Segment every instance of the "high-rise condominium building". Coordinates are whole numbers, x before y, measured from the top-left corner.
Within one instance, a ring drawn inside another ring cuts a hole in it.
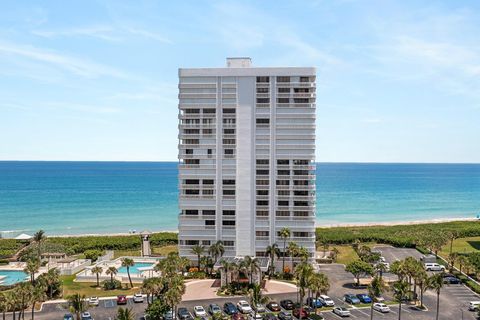
[[[179,253],[196,261],[196,256],[191,251],[192,246],[199,244],[207,247],[219,240],[223,241],[226,257],[265,256],[266,246],[276,243],[283,249],[283,242],[278,233],[283,227],[289,227],[291,234],[290,240],[306,248],[313,254],[315,247],[315,117],[316,103],[315,68],[282,67],[264,68],[252,67],[250,58],[227,58],[227,68],[197,68],[179,69],[179,209]]]

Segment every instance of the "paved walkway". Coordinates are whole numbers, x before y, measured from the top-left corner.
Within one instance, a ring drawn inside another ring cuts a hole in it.
[[[209,299],[214,299],[219,298],[216,293],[219,288],[213,286],[215,281],[211,279],[206,279],[204,280],[195,280],[186,282],[186,291],[182,298],[183,301],[187,301]],[[297,290],[295,285],[293,284],[272,280],[267,280],[265,285],[264,294],[294,293]]]

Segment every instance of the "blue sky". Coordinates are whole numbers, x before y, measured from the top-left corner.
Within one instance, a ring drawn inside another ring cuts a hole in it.
[[[318,71],[317,98],[317,160],[337,162],[480,162],[480,1],[434,1],[400,0],[359,1],[349,0],[327,1],[57,1],[4,1],[0,13],[0,160],[175,160],[177,153],[177,67],[224,66],[226,56],[251,56],[256,66],[316,66]]]

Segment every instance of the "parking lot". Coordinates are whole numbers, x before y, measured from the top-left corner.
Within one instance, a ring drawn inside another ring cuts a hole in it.
[[[329,294],[337,306],[344,306],[350,309],[352,319],[370,319],[370,307],[358,308],[350,306],[343,301],[343,295],[349,293],[357,294],[367,292],[367,288],[357,288],[353,286],[354,279],[352,275],[344,270],[344,266],[339,264],[320,265],[320,271],[326,274],[329,278],[331,286]],[[445,285],[441,291],[440,300],[440,320],[472,320],[476,319],[474,312],[468,311],[468,301],[480,300],[479,296],[466,287],[461,285]],[[424,295],[424,303],[429,311],[419,311],[411,305],[402,305],[402,319],[409,320],[428,320],[435,319],[436,297],[435,291],[427,290]],[[402,248],[395,248],[388,246],[378,246],[373,250],[380,250],[386,261],[391,264],[396,260],[404,259],[410,255],[418,259],[423,255],[414,249]],[[89,309],[95,320],[113,320],[117,311],[116,300],[112,299],[101,299],[100,305]],[[40,320],[61,319],[68,309],[65,303],[55,303],[53,304],[44,304],[42,311],[36,314],[36,319]],[[221,308],[226,301],[236,303],[240,300],[249,300],[245,297],[218,297],[213,299],[190,301],[184,301],[178,307],[187,307],[191,313],[194,306],[201,305],[206,308],[210,303],[217,303]],[[395,304],[390,306],[391,312],[383,314],[374,310],[374,319],[398,319],[399,306]],[[132,309],[139,320],[148,304],[144,303],[133,304],[132,299],[128,299],[127,307]],[[289,299],[296,301],[298,295],[294,293],[268,295],[270,299],[278,302],[283,299]],[[340,316],[334,314],[331,310],[319,309],[319,311],[325,319],[340,319]],[[388,300],[392,299],[391,293],[387,293],[383,296]],[[388,273],[384,276],[394,278],[395,276]],[[12,315],[8,315],[7,320],[12,319]]]

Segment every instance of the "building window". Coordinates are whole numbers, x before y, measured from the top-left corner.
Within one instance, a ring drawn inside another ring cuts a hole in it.
[[[257,195],[264,196],[268,196],[269,192],[268,190],[257,190]]]
[[[268,186],[269,184],[269,180],[256,180],[256,185],[259,186]]]
[[[186,179],[185,182],[185,184],[190,185],[197,185],[199,184],[199,180],[197,179]]]
[[[309,185],[308,180],[294,180],[294,185],[297,186],[307,186]]]
[[[258,76],[260,77],[256,77],[256,82],[259,83],[269,83],[269,77],[265,76]]]
[[[215,220],[205,220],[205,225],[208,226],[214,226],[215,224]]]
[[[198,215],[198,210],[185,210],[185,215]]]
[[[288,211],[276,211],[276,216],[279,217],[286,217],[290,216],[290,212]]]
[[[308,191],[294,191],[294,195],[297,196],[308,196]]]
[[[295,207],[300,206],[309,206],[309,205],[308,201],[294,201],[294,205]]]
[[[265,257],[267,256],[266,252],[262,251],[256,251],[255,255],[257,256],[255,257]]]
[[[185,192],[186,195],[199,195],[199,190],[195,189],[186,189]]]
[[[300,82],[310,82],[310,81],[309,77],[300,77]]]
[[[211,245],[211,241],[209,240],[202,240],[202,245],[206,246],[210,246]]]
[[[203,190],[202,193],[204,195],[212,195],[214,194],[214,190],[210,190],[212,189],[208,190]]]
[[[207,149],[207,155],[212,155],[212,149]]]
[[[277,159],[277,164],[280,165],[289,165],[289,160],[287,159],[279,159],[278,161]]]
[[[269,88],[268,87],[266,88],[256,88],[256,92],[259,93],[267,93],[269,92]]]
[[[256,216],[259,217],[267,217],[269,216],[269,212],[264,210],[257,210],[256,212]]]
[[[277,78],[277,82],[286,83],[290,82],[290,77],[284,76],[278,76]]]
[[[277,103],[288,103],[290,102],[289,98],[277,98]]]
[[[287,206],[289,205],[289,201],[283,200],[279,200],[278,202],[278,206]]]
[[[235,134],[235,129],[224,129],[224,134]]]
[[[259,103],[269,103],[270,101],[270,99],[268,98],[257,98],[256,102]]]
[[[309,233],[307,232],[293,232],[293,237],[302,238],[304,238],[309,237]]]
[[[223,210],[222,214],[225,216],[235,216],[235,210]]]
[[[223,139],[223,144],[226,145],[234,145],[236,141],[235,139]]]
[[[256,236],[259,237],[268,237],[269,235],[269,231],[256,231]]]
[[[227,241],[223,241],[224,246],[227,247],[233,247],[234,245],[234,241],[226,240]]]
[[[198,159],[185,159],[184,162],[184,164],[189,165],[198,165],[200,164],[200,160]]]
[[[210,215],[215,215],[216,213],[216,211],[214,210],[203,210],[202,213],[204,215],[208,215],[212,216]]]
[[[223,111],[224,114],[235,114],[236,112],[237,111],[233,108],[224,108]]]
[[[223,181],[223,185],[235,185],[235,180],[228,180],[224,179]]]
[[[267,175],[269,174],[269,170],[256,170],[256,174],[259,175]]]
[[[200,113],[200,109],[184,109],[185,114],[198,114]]]
[[[290,183],[290,181],[288,180],[276,180],[276,185],[281,186],[288,186]]]
[[[185,245],[198,245],[199,243],[199,241],[197,240],[185,240]]]
[[[213,129],[202,129],[202,132],[204,135],[213,134]]]
[[[184,129],[184,133],[187,134],[199,134],[200,130],[199,132],[199,129]]]
[[[278,88],[278,93],[290,93],[290,88],[286,87],[287,88],[283,87],[279,87],[281,88]]]
[[[307,211],[294,211],[294,216],[297,217],[307,217],[309,216],[309,212]]]
[[[183,139],[183,144],[187,144],[198,145],[199,143],[199,139]]]
[[[309,103],[309,99],[307,98],[294,98],[294,103]]]
[[[270,123],[270,119],[266,118],[268,119],[264,118],[257,118],[256,121],[257,124],[268,124]]]
[[[231,149],[224,149],[224,154],[227,155],[233,155],[234,153],[233,151],[235,150]]]
[[[216,109],[212,108],[205,108],[207,109],[203,109],[203,113],[206,114],[214,114],[216,113]]]
[[[236,123],[236,119],[234,118],[224,118],[223,120],[223,124],[234,124]]]
[[[223,195],[235,195],[235,190],[230,190],[226,189],[228,190],[223,190]]]
[[[208,179],[209,180],[205,179],[203,180],[202,181],[203,185],[212,185],[214,184],[214,180]]]
[[[266,200],[257,200],[256,202],[257,206],[268,206],[268,201]]]
[[[290,195],[290,191],[288,190],[278,190],[278,195],[281,196],[288,196]]]
[[[277,170],[277,174],[280,175],[290,175],[290,170]]]
[[[257,165],[267,165],[269,164],[269,160],[267,159],[257,159],[256,162]]]
[[[235,220],[223,220],[222,223],[223,226],[235,226]]]
[[[185,154],[189,155],[193,155],[193,149],[185,149]]]

